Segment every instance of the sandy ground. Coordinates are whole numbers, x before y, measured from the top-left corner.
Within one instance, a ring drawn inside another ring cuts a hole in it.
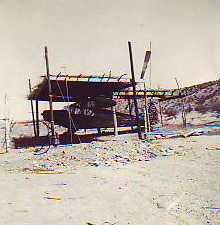
[[[7,154],[0,155],[0,182],[1,196],[0,225],[7,225],[84,225],[88,224],[99,225],[143,225],[147,224],[156,225],[161,224],[166,225],[183,224],[197,225],[201,224],[212,225],[220,224],[220,136],[202,136],[161,140],[160,145],[165,149],[169,149],[169,154],[162,155],[153,160],[130,162],[125,164],[117,163],[110,166],[86,166],[78,162],[77,166],[68,170],[61,174],[38,174],[28,171],[22,172],[22,168],[28,167],[33,153],[29,151],[19,152],[12,150]]]

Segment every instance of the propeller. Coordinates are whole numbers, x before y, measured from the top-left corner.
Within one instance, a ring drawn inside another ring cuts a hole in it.
[[[151,51],[146,51],[143,65],[141,74],[140,79],[143,79],[147,68],[148,63],[150,59],[151,53]]]

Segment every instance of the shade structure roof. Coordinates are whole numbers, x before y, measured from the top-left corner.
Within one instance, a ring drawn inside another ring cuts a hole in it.
[[[71,102],[84,99],[90,97],[94,97],[101,96],[112,97],[113,93],[131,87],[130,79],[122,77],[113,77],[101,76],[103,77],[95,76],[67,76],[61,75],[57,76],[53,75],[50,75],[51,86],[52,92],[52,100],[56,102],[64,102],[69,101]],[[32,90],[28,97],[29,100],[49,101],[49,95],[48,80],[46,76],[44,76],[41,82],[36,86]]]

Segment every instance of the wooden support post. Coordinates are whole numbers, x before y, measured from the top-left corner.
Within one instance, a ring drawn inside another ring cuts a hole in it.
[[[146,116],[145,121],[145,131],[146,129],[148,133],[149,132],[151,131],[150,126],[150,121],[148,107],[147,97],[146,90],[146,85],[144,81],[144,112],[146,113],[145,118]]]
[[[147,116],[146,107],[144,107],[144,137],[146,137],[146,134],[148,130],[147,120]]]
[[[150,66],[149,70],[150,68],[149,75],[149,84],[151,90],[151,86],[152,82],[151,80],[152,74],[151,76],[152,72],[152,55],[151,53],[150,62]],[[151,40],[150,43],[150,51],[152,54],[152,49]]]
[[[182,104],[183,109],[183,113],[184,123],[183,121],[184,125],[184,127],[185,129],[187,125],[186,116],[185,105],[185,101],[186,100],[182,99],[183,105]]]
[[[144,91],[144,136],[146,139],[146,134],[148,131],[148,114],[147,116],[148,112],[147,108],[146,93],[146,88]]]
[[[131,81],[133,89],[133,96],[135,109],[136,119],[137,127],[138,135],[139,139],[142,139],[141,129],[140,126],[139,119],[138,106],[136,96],[136,86],[135,77],[134,70],[133,61],[132,50],[131,43],[129,40],[128,44],[129,50],[130,61],[131,73],[132,77]]]
[[[33,100],[31,98],[31,105],[32,119],[34,133],[35,137],[37,136],[36,129],[35,119],[34,112],[33,104]],[[29,91],[31,95],[31,82],[29,78]]]
[[[69,105],[68,106],[68,114],[69,122],[69,126],[70,140],[71,144],[73,144],[73,137],[72,124],[72,118]]]
[[[72,121],[73,123],[72,119],[70,106],[69,101],[69,91],[67,79],[65,79],[66,88],[66,92],[68,104],[67,108],[68,110],[69,125],[70,140],[71,144],[73,144],[73,138],[72,125]]]
[[[114,127],[114,135],[117,136],[118,136],[118,128],[117,121],[116,110],[116,106],[112,106],[113,117]]]
[[[49,67],[48,56],[47,46],[45,46],[45,56],[46,66],[46,70],[48,82],[48,91],[49,99],[50,115],[51,119],[50,123],[51,123],[52,140],[52,144],[55,145],[55,138],[54,121],[53,108],[52,91],[50,79]]]
[[[38,100],[35,101],[36,105],[36,136],[40,136],[39,121],[39,107]]]
[[[101,134],[101,128],[97,128],[97,131],[100,136]]]
[[[5,123],[4,132],[5,130],[4,135],[4,139],[5,151],[7,154],[8,150],[10,143],[10,135],[9,137],[10,130],[9,126],[10,126],[9,114],[8,103],[7,94],[5,94],[4,105],[5,103],[5,118],[3,119]]]
[[[183,98],[181,98],[182,113],[183,127],[184,128],[186,128],[186,117],[185,106],[185,102]],[[181,93],[179,84],[176,77],[175,79],[179,92],[179,96]]]
[[[133,132],[133,125],[132,122],[133,124],[132,110],[131,104],[131,100],[129,97],[128,99],[129,113],[131,121],[131,129]]]
[[[8,105],[8,101],[7,94],[5,94],[5,100],[4,98],[5,102],[4,100],[5,106],[5,111],[4,115],[5,113],[4,117],[6,117],[2,120],[5,122],[4,133],[4,141],[3,146],[5,147],[5,151],[7,154],[8,150],[10,141],[9,134],[10,130],[9,132],[9,114]]]
[[[151,124],[149,112],[148,107],[148,101],[147,96],[145,100],[146,100],[146,108],[147,118],[148,132],[151,132]]]
[[[8,126],[9,126],[8,122],[9,124],[9,119],[5,117],[4,122],[5,120],[5,124],[4,131],[5,131],[4,138],[5,150],[6,154],[8,152],[9,142],[9,134],[8,129],[9,131]]]
[[[163,128],[163,114],[161,105],[160,100],[159,98],[158,102],[159,106],[160,116],[161,125]]]

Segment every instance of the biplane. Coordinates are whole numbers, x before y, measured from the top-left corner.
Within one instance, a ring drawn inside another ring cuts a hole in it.
[[[53,102],[63,102],[67,105],[62,109],[53,110],[54,124],[67,128],[73,133],[80,129],[105,128],[114,128],[113,113],[113,109],[116,105],[115,94],[123,90],[129,89],[131,85],[130,79],[125,78],[124,76],[119,77],[105,76],[61,76],[63,75],[55,76],[51,75],[50,79],[53,96],[52,97]],[[44,76],[42,81],[31,93],[28,98],[32,100],[43,101],[49,101],[48,94],[48,85],[47,78]],[[117,126],[120,127],[135,126],[135,117],[131,115],[116,111],[117,119]],[[51,120],[51,114],[50,110],[43,110],[42,115],[44,120],[50,122]]]

